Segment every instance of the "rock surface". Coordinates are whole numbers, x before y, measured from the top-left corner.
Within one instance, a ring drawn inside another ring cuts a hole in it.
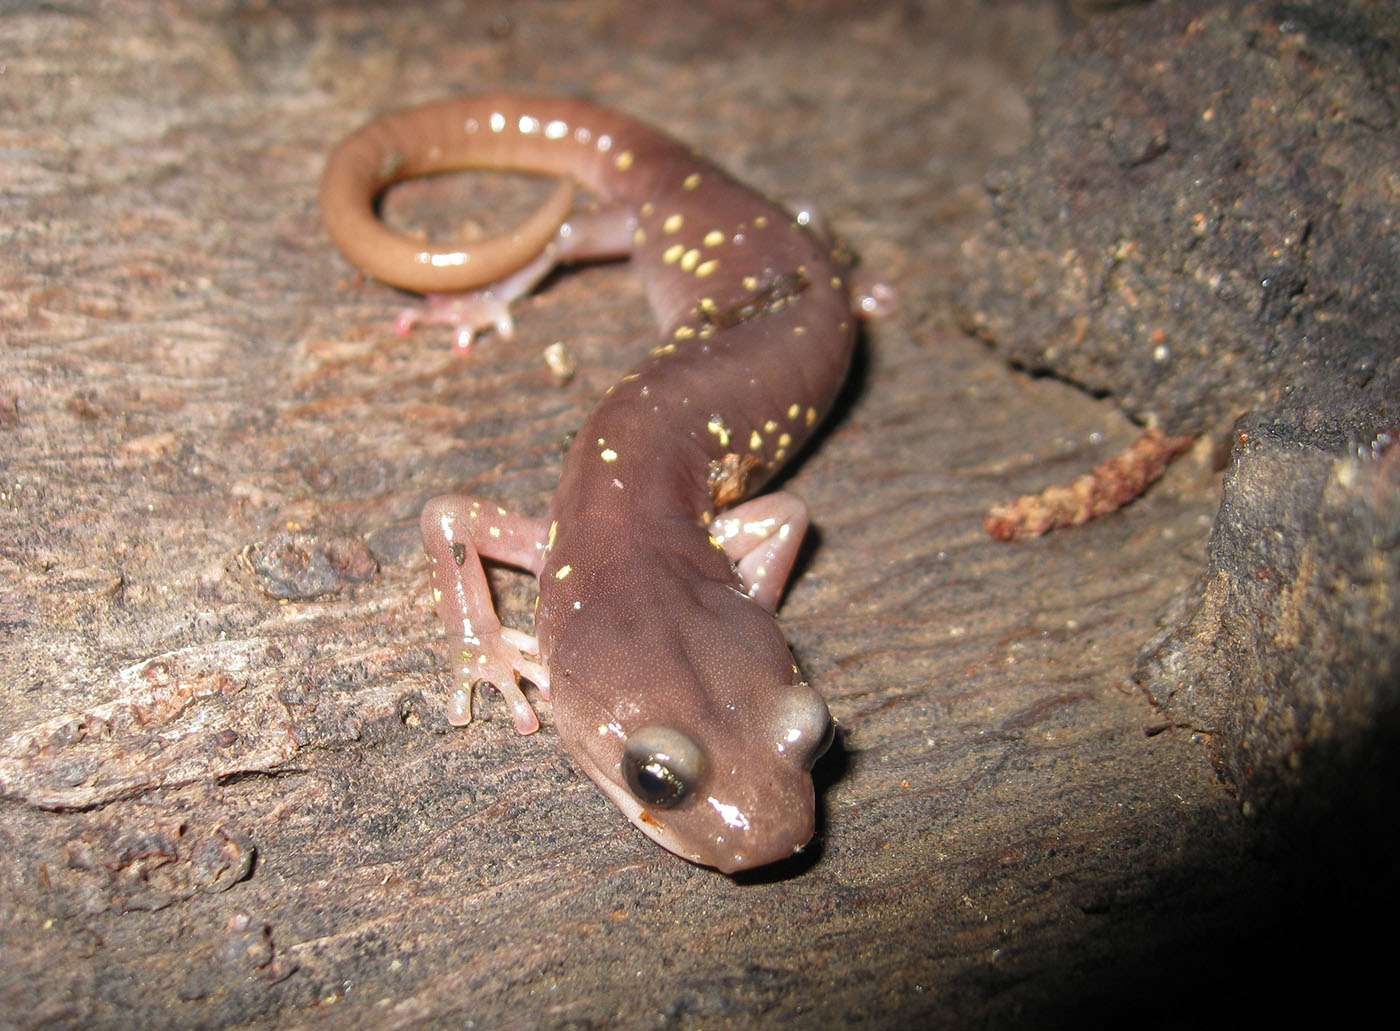
[[[1396,526],[1400,486],[1392,445],[1400,416],[1400,13],[1394,4],[1161,2],[1097,22],[1040,71],[1032,95],[1034,141],[991,173],[995,217],[966,247],[971,277],[964,318],[1012,361],[1109,395],[1135,419],[1170,431],[1232,435],[1233,452],[1203,576],[1162,618],[1169,628],[1144,649],[1136,677],[1174,719],[1210,734],[1221,768],[1248,802],[1333,798],[1356,773],[1355,757],[1390,747],[1400,698],[1400,610]]]

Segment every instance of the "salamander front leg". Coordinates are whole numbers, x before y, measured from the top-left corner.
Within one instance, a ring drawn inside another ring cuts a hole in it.
[[[538,644],[532,636],[503,627],[496,615],[481,562],[483,558],[540,573],[547,526],[543,521],[510,514],[491,503],[460,495],[435,497],[424,508],[419,524],[429,562],[436,610],[451,643],[456,686],[448,707],[448,722],[462,726],[472,721],[471,696],[476,683],[491,683],[504,695],[518,731],[525,735],[539,728],[538,717],[518,685],[517,675],[533,681],[547,700],[549,679],[546,668],[538,660]]]
[[[748,595],[770,612],[775,611],[795,561],[809,522],[806,504],[795,495],[777,492],[752,499],[725,511],[710,524],[709,531],[733,562]]]

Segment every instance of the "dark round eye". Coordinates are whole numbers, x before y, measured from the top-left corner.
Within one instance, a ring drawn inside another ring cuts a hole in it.
[[[661,808],[671,808],[681,803],[698,785],[703,772],[703,759],[699,748],[685,735],[674,729],[660,726],[643,726],[628,736],[622,763],[624,777],[631,792],[643,804]]]

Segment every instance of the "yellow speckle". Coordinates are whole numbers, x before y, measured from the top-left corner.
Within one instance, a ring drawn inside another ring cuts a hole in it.
[[[749,440],[749,447],[751,451],[756,451],[760,450],[763,444],[763,439],[757,430],[751,432]]]
[[[625,171],[632,167],[634,159],[633,153],[628,149],[619,153],[615,159],[615,165],[618,170]]]
[[[707,424],[707,428],[709,432],[717,437],[721,446],[728,446],[730,439],[730,431],[721,418],[717,415],[712,415]]]
[[[843,286],[843,282],[840,276],[832,276],[830,282],[833,289],[839,289]]]
[[[653,202],[647,201],[642,204],[640,211],[643,216],[650,217],[655,212],[655,206]]]
[[[715,247],[721,245],[725,239],[725,234],[718,229],[709,231],[704,237],[702,242],[705,247]]]
[[[682,184],[684,189],[688,191],[692,191],[696,189],[702,181],[702,175],[698,172],[692,172],[684,179]]]
[[[567,564],[559,568],[554,575],[557,580],[564,580],[572,573],[572,566]]]
[[[609,448],[605,448],[600,453],[601,460],[608,463],[616,461],[618,457],[618,453],[613,449]]]
[[[713,258],[698,265],[695,270],[696,276],[702,278],[709,276],[719,267],[719,261]]]
[[[791,445],[792,439],[789,433],[784,433],[779,436],[778,441],[779,446],[781,449],[785,449]]]
[[[697,301],[698,308],[702,311],[712,313],[717,310],[717,305],[713,298],[709,296],[703,296]]]
[[[717,537],[712,534],[708,536],[711,545],[720,550],[723,550],[724,545]]]
[[[634,231],[634,246],[640,247],[645,244],[647,238],[644,228],[639,226]]]
[[[673,333],[673,337],[678,340],[686,340],[694,338],[696,334],[694,327],[689,325],[683,325],[676,328]]]
[[[502,536],[502,532],[500,528],[492,525],[488,530],[488,534],[493,538],[498,539]]]
[[[662,226],[663,230],[666,234],[674,234],[680,230],[684,223],[684,217],[678,212],[667,217],[664,221]]]
[[[700,258],[700,252],[696,249],[692,248],[684,252],[679,263],[681,268],[686,271],[690,271],[694,269],[698,263]]]
[[[553,520],[549,527],[546,546],[548,548],[552,548],[556,539],[558,528],[558,520]]]
[[[674,353],[677,349],[675,342],[667,342],[652,348],[648,353],[652,356],[657,357]]]
[[[806,331],[806,327],[799,325],[793,327],[793,334],[798,336],[805,335]]]
[[[743,276],[742,284],[745,290],[753,291],[757,289],[758,285],[757,277],[750,275]]]
[[[684,244],[676,243],[669,247],[663,252],[662,259],[665,264],[674,264],[686,251]]]
[[[755,218],[754,222],[755,228],[765,228],[768,224],[768,217],[761,215]]]
[[[769,419],[763,425],[763,429],[765,433],[772,433],[778,429],[778,424],[776,421]]]
[[[801,410],[798,404],[794,403],[789,406],[787,413],[788,418],[795,419],[800,415]]]
[[[808,407],[805,416],[806,426],[811,427],[816,423],[818,415],[817,410],[813,407]]]

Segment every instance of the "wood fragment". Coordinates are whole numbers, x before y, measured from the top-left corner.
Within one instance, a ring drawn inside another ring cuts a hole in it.
[[[1055,529],[1083,524],[1093,519],[1116,511],[1140,496],[1161,476],[1170,460],[1188,449],[1194,441],[1194,437],[1169,437],[1156,428],[1147,431],[1133,443],[1068,484],[1051,486],[1037,493],[1024,495],[1012,502],[993,506],[984,518],[983,529],[992,537],[1005,541],[1036,537]]]

